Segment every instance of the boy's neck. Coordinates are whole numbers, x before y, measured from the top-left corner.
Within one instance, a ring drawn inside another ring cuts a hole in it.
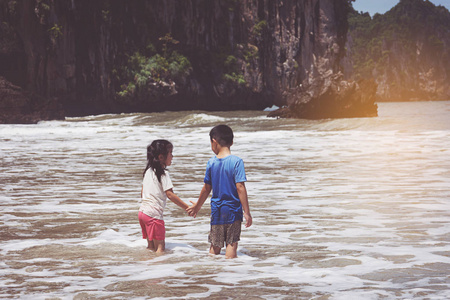
[[[231,151],[229,147],[223,147],[219,146],[218,152],[216,153],[216,157],[220,159],[223,158],[227,157],[227,156],[231,155]]]

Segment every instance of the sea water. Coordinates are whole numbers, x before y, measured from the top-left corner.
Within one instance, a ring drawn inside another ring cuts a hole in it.
[[[196,111],[92,116],[39,123],[35,125],[0,125],[0,298],[35,299],[394,299],[450,299],[450,101],[439,102],[379,103],[379,117],[329,120],[299,120],[267,118],[263,111],[212,112]],[[208,255],[209,199],[195,219],[188,216],[176,205],[169,201],[165,212],[167,253],[159,256],[147,249],[137,220],[143,170],[146,163],[146,147],[153,139],[168,138],[174,145],[174,162],[169,169],[174,185],[174,190],[185,202],[196,201],[202,186],[206,162],[212,155],[208,133],[216,124],[229,124],[236,134],[231,152],[244,160],[248,178],[247,187],[254,226],[242,230],[237,259],[225,260],[224,255],[214,256]]]

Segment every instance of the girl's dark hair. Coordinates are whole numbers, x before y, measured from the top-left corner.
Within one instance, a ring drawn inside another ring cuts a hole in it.
[[[146,172],[150,167],[154,171],[156,175],[159,182],[161,182],[161,177],[165,172],[165,166],[161,165],[161,163],[159,159],[159,155],[163,155],[165,159],[169,153],[173,148],[173,144],[166,140],[161,139],[159,140],[154,140],[151,144],[147,146],[147,165],[143,173],[145,177]]]

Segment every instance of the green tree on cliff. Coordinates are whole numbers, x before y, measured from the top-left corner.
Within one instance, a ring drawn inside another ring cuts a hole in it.
[[[121,89],[117,95],[124,100],[132,101],[135,100],[143,100],[155,94],[159,93],[158,90],[162,85],[171,86],[184,82],[192,70],[190,61],[171,47],[179,43],[169,33],[159,39],[162,43],[160,52],[152,44],[148,44],[147,51],[153,55],[148,56],[138,51],[131,55],[128,59],[127,65],[123,68],[119,77],[123,77],[121,81],[125,82],[121,85]]]

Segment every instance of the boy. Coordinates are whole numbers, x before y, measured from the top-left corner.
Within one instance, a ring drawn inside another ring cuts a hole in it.
[[[252,218],[250,212],[245,184],[246,178],[243,160],[236,156],[231,154],[230,148],[233,143],[233,132],[231,128],[226,125],[217,125],[210,131],[211,149],[216,155],[208,161],[204,180],[204,184],[197,202],[187,209],[189,215],[195,217],[212,190],[213,192],[211,200],[211,229],[208,240],[211,244],[209,253],[218,255],[225,242],[226,246],[225,258],[237,258],[237,253],[238,241],[240,240],[241,226],[244,215],[246,222],[245,226],[248,227],[252,225]]]

